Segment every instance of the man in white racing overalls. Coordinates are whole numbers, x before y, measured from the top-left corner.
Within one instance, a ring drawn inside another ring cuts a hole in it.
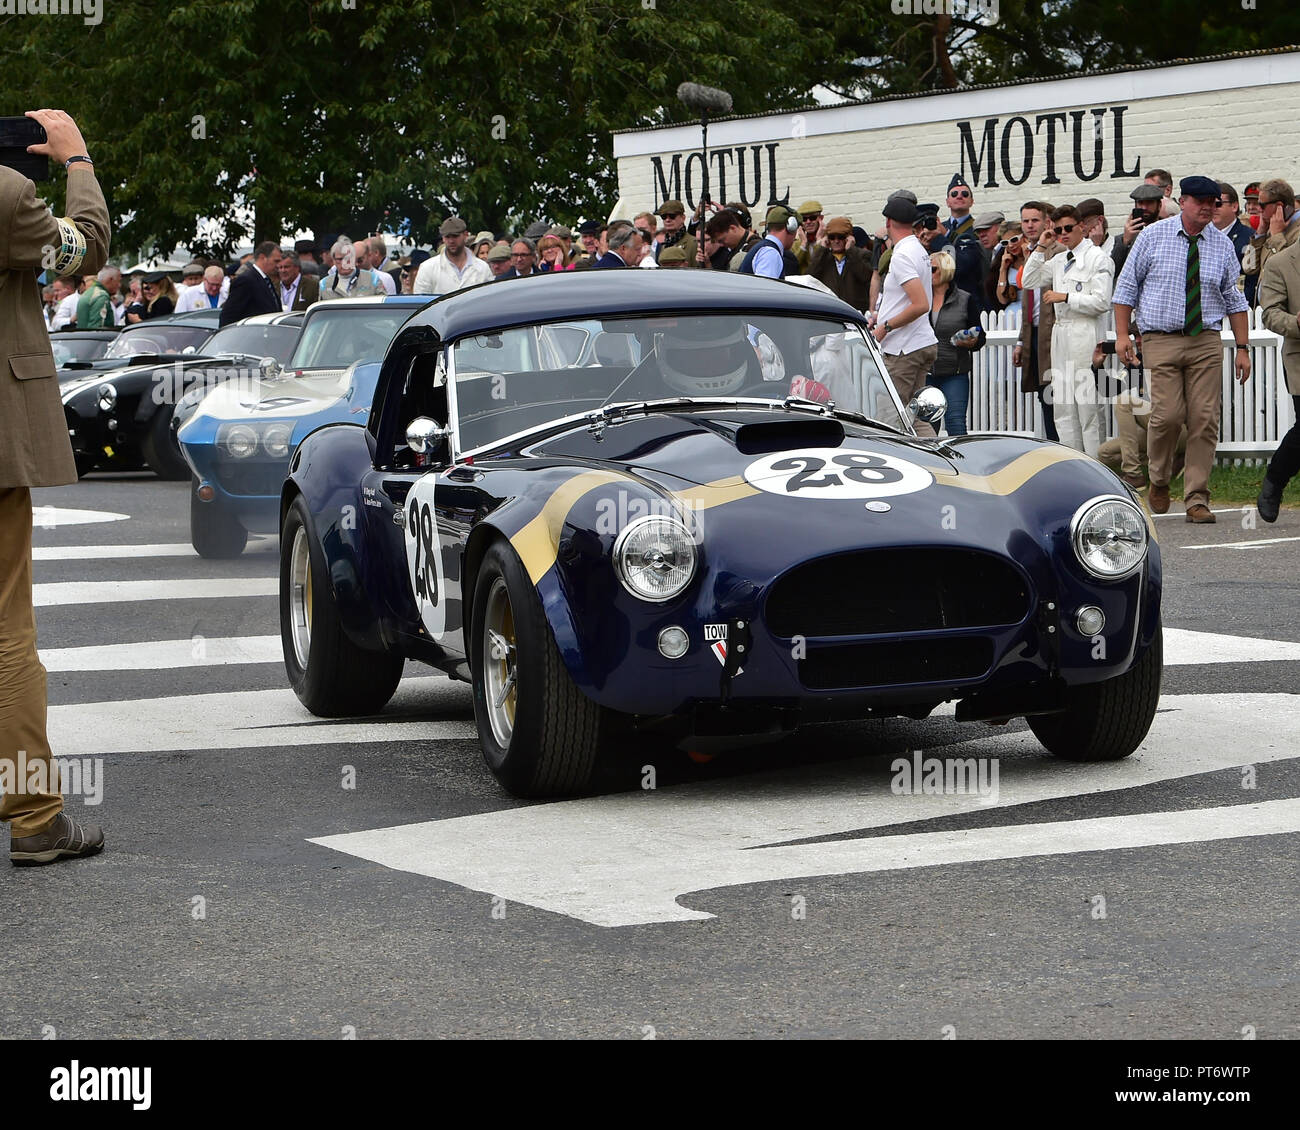
[[[1111,306],[1114,278],[1113,260],[1086,236],[1091,227],[1091,217],[1081,218],[1073,205],[1054,209],[1037,248],[1027,261],[1022,282],[1025,287],[1042,287],[1042,304],[1055,304],[1055,319],[1051,342],[1051,392],[1055,421],[1061,442],[1097,458],[1101,440],[1099,397],[1091,366],[1094,348],[1105,336],[1104,319]],[[1047,260],[1043,250],[1050,250],[1058,237],[1066,250]]]

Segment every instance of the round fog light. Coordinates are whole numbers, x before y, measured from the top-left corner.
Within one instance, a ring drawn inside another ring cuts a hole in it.
[[[1090,638],[1097,635],[1105,628],[1105,616],[1102,610],[1095,606],[1083,606],[1076,612],[1076,626],[1080,634]]]
[[[212,485],[205,483],[200,485],[196,493],[199,499],[204,502],[211,502],[215,497],[215,490]]]
[[[670,659],[679,658],[685,654],[689,645],[689,637],[681,627],[673,626],[662,630],[658,637],[658,649],[663,656]]]

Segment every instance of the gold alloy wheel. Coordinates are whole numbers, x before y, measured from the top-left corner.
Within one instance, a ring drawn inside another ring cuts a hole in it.
[[[502,750],[508,747],[514,727],[517,703],[517,645],[512,607],[504,578],[496,577],[487,597],[483,628],[483,651],[484,687],[487,711],[494,738]]]
[[[300,525],[295,532],[290,567],[290,627],[296,661],[302,670],[306,671],[310,646],[312,615],[312,598],[310,548],[306,527]]]

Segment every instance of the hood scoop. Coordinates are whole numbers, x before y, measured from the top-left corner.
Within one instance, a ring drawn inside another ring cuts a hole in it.
[[[824,447],[831,448],[841,446],[846,435],[840,420],[828,417],[816,418],[804,417],[747,423],[740,426],[735,433],[735,441],[738,452],[745,455],[763,455],[791,449]]]

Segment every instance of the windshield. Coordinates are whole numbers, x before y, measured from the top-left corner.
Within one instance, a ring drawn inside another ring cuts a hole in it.
[[[115,342],[112,338],[63,337],[51,335],[50,342],[56,366],[61,366],[68,362],[89,362],[104,356],[106,349]]]
[[[401,324],[415,312],[416,307],[400,303],[390,305],[345,309],[327,307],[310,313],[302,330],[300,339],[288,364],[292,369],[345,368],[355,362],[381,361]]]
[[[300,333],[297,327],[281,325],[240,325],[236,324],[220,330],[212,336],[205,348],[205,352],[214,357],[237,355],[271,357],[282,363],[289,359]]]
[[[473,450],[564,417],[594,410],[606,404],[681,397],[785,399],[790,394],[862,414],[895,429],[906,430],[887,378],[856,325],[778,315],[712,315],[614,319],[534,325],[457,341],[453,353],[461,450]]]
[[[200,347],[213,335],[212,327],[172,323],[152,326],[140,331],[122,333],[114,340],[104,356],[108,358],[123,358],[146,354],[192,354],[201,352]]]

